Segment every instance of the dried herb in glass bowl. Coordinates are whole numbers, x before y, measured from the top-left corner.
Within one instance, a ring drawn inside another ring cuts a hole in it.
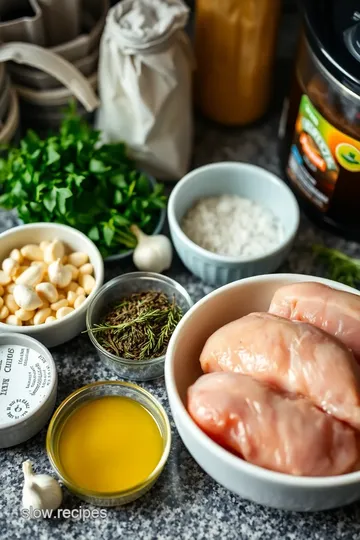
[[[111,308],[101,321],[100,324],[94,325],[90,331],[95,335],[99,344],[108,352],[122,358],[132,360],[148,360],[160,357],[164,355],[171,337],[183,314],[181,308],[175,303],[175,296],[171,301],[163,292],[151,291],[133,293]]]

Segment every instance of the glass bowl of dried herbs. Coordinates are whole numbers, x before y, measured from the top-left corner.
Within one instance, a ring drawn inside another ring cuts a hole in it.
[[[143,272],[133,272],[115,278],[103,286],[93,298],[87,312],[87,332],[100,358],[113,370],[124,379],[143,381],[154,379],[163,376],[165,356],[168,343],[177,325],[185,313],[192,307],[193,303],[186,290],[178,283],[169,277],[155,273]]]

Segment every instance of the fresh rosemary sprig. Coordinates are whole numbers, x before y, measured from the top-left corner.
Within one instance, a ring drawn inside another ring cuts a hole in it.
[[[144,360],[162,356],[165,352],[171,336],[182,316],[182,311],[175,301],[175,296],[171,302],[164,293],[153,291],[135,293],[124,299],[118,304],[114,306],[99,324],[94,326],[90,331],[94,334],[100,345],[109,352],[125,359]]]
[[[337,250],[320,245],[315,245],[312,247],[317,259],[323,263],[326,274],[328,278],[345,284],[354,287],[360,283],[360,259],[352,258]]]

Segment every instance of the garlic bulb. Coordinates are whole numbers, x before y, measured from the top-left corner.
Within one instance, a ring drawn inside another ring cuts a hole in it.
[[[62,490],[57,480],[50,476],[45,474],[35,475],[33,472],[31,462],[28,460],[23,463],[24,482],[22,502],[23,508],[30,510],[31,509],[56,510],[61,505],[62,499]]]
[[[136,236],[138,243],[133,254],[133,261],[135,265],[139,270],[160,273],[168,269],[171,265],[173,252],[170,240],[165,235],[157,235],[149,236],[142,232],[136,225],[131,225],[131,232]]]

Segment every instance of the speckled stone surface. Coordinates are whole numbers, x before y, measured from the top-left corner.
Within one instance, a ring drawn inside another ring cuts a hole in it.
[[[313,514],[290,513],[264,508],[235,496],[217,484],[201,470],[182,444],[172,422],[173,442],[169,461],[157,484],[143,498],[125,507],[108,510],[106,519],[85,520],[65,519],[37,520],[27,521],[20,516],[21,487],[22,483],[21,464],[26,458],[33,461],[37,471],[52,472],[45,451],[45,429],[30,441],[13,449],[0,450],[0,539],[76,540],[150,539],[163,540],[176,538],[186,540],[216,539],[283,540],[315,540],[356,539],[360,538],[360,502],[344,509]],[[247,129],[223,129],[201,120],[197,124],[194,158],[194,166],[222,160],[235,160],[252,162],[280,174],[276,143],[279,112],[275,112],[258,125]],[[58,403],[75,389],[95,380],[116,378],[98,359],[87,337],[80,336],[69,343],[53,350],[59,377]],[[303,218],[297,240],[289,260],[280,270],[321,275],[321,270],[314,265],[308,249],[315,242],[324,242],[352,254],[360,255],[360,246],[337,238],[319,230]],[[213,289],[193,277],[176,258],[169,275],[184,285],[195,302]],[[157,396],[170,415],[163,379],[142,385]],[[294,39],[287,24],[285,29],[280,54],[286,57],[293,46]],[[71,509],[87,506],[65,490],[63,507]],[[0,231],[17,224],[15,216],[10,213],[0,213]],[[132,264],[128,263],[107,268],[106,278],[132,270]],[[281,87],[276,102],[280,102]]]

